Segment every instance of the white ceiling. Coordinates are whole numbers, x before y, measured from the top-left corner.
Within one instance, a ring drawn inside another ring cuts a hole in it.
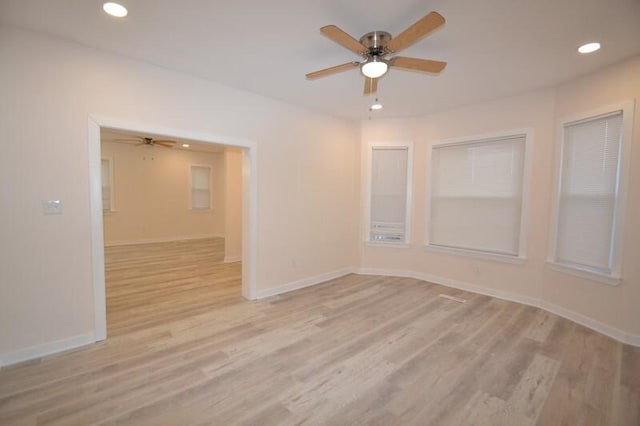
[[[212,80],[237,88],[350,119],[418,115],[552,85],[590,72],[640,53],[640,1],[636,0],[360,0],[271,0],[267,1],[159,0],[122,0],[130,15],[120,20],[103,14],[100,0],[0,0],[0,21],[50,34],[98,48]],[[368,112],[371,99],[362,95],[363,79],[357,69],[314,81],[307,81],[304,76],[309,72],[358,59],[355,55],[321,35],[318,28],[333,23],[357,38],[370,30],[386,30],[394,36],[431,10],[439,11],[447,20],[444,27],[401,53],[405,55],[448,61],[448,67],[438,76],[392,69],[380,82],[378,95],[385,108],[379,112]],[[580,55],[575,51],[579,45],[592,40],[600,41],[604,48],[590,55]]]
[[[142,146],[140,142],[134,139],[149,137],[156,139],[171,140],[176,142],[172,149],[201,152],[218,153],[224,152],[226,148],[224,145],[218,144],[204,143],[191,140],[168,137],[162,135],[146,134],[101,128],[101,142],[114,142],[139,146],[144,149],[158,149],[162,150],[167,148],[160,146],[156,146],[152,147],[147,145]],[[188,147],[182,147],[184,143],[188,144]]]

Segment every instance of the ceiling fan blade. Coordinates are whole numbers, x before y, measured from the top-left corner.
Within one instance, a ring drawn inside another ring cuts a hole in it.
[[[174,146],[174,142],[172,141],[154,141],[154,145],[159,145],[164,147],[171,148]]]
[[[414,43],[419,39],[443,25],[445,23],[445,19],[437,12],[431,12],[423,17],[390,41],[386,46],[387,49],[392,52],[397,52],[409,46]]]
[[[369,95],[374,93],[377,91],[377,87],[378,79],[376,78],[365,78],[364,95]]]
[[[445,68],[447,64],[446,62],[422,59],[407,57],[395,57],[390,60],[390,65],[393,67],[425,72],[432,73],[439,73]]]
[[[155,139],[154,139],[153,142],[156,143],[164,144],[168,144],[172,145],[176,143],[176,141],[174,140]]]
[[[306,79],[314,79],[323,77],[352,69],[360,65],[358,62],[351,62],[335,66],[306,74]]]
[[[363,55],[364,53],[368,51],[368,48],[359,42],[347,33],[342,30],[338,27],[334,25],[329,25],[321,28],[320,31],[322,34],[351,51],[359,55]]]

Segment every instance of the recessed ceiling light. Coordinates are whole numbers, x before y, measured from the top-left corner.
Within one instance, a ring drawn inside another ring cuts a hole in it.
[[[600,49],[601,45],[597,42],[592,42],[583,45],[578,48],[578,51],[583,54],[591,53],[596,51]]]
[[[190,144],[184,143],[183,142],[182,147],[187,148],[191,145],[188,145]]]
[[[124,17],[126,16],[128,12],[126,8],[120,4],[112,2],[107,2],[103,4],[103,10],[108,14],[115,17]]]

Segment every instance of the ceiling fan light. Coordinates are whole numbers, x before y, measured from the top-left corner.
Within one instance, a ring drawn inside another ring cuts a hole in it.
[[[365,62],[361,67],[361,71],[363,75],[369,78],[378,78],[384,75],[388,70],[388,64],[384,61],[376,57],[374,57]]]
[[[375,103],[370,106],[370,110],[373,111],[381,110],[383,107],[381,103],[379,102],[377,98],[376,97]]]

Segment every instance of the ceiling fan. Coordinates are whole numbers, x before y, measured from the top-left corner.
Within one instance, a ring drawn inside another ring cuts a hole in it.
[[[354,61],[306,74],[306,78],[312,80],[359,67],[365,78],[364,95],[376,93],[378,78],[384,76],[390,67],[432,73],[439,73],[445,68],[446,62],[399,56],[387,59],[386,56],[395,53],[408,47],[424,36],[439,28],[445,23],[445,19],[437,12],[430,12],[394,38],[388,32],[380,31],[369,32],[361,37],[359,41],[334,25],[325,26],[320,29],[321,33],[342,46],[363,57],[363,62]]]
[[[121,139],[116,139],[116,141],[123,142],[137,142],[136,145],[138,146],[142,145],[151,146],[155,146],[157,145],[169,148],[172,148],[176,143],[176,141],[172,140],[157,139],[149,137],[140,137],[136,136],[131,138]]]

